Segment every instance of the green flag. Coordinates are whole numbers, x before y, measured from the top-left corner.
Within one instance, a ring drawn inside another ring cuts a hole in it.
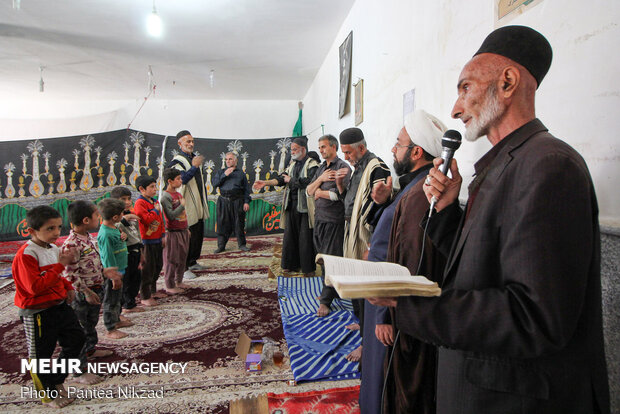
[[[298,119],[294,127],[292,134],[293,137],[298,137],[303,135],[302,128],[302,110],[300,107],[299,112]]]

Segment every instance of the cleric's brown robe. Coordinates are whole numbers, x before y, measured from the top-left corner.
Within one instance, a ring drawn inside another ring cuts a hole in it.
[[[389,376],[384,401],[384,413],[435,413],[435,391],[437,350],[435,346],[427,344],[401,332],[392,361],[390,372],[385,373]],[[420,180],[401,198],[395,212],[392,224],[387,260],[407,267],[412,274],[416,274],[421,251],[424,230],[419,226],[423,218],[428,213],[429,204],[422,189],[424,180]],[[446,260],[432,245],[430,239],[426,236],[423,261],[419,273],[440,284]],[[385,369],[393,347],[389,347],[386,354]],[[396,320],[394,312],[398,313],[398,308],[391,308],[392,321]]]

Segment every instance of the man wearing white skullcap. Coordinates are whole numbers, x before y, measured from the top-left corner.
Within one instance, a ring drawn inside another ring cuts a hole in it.
[[[406,116],[404,124],[392,149],[394,170],[399,177],[400,190],[381,215],[371,239],[368,261],[390,261],[406,266],[412,274],[416,274],[418,262],[421,253],[423,232],[419,224],[429,205],[423,190],[424,179],[432,165],[432,160],[441,154],[441,139],[446,128],[440,120],[422,110],[416,110]],[[395,347],[391,370],[385,374],[389,375],[384,401],[384,413],[434,412],[434,379],[436,350],[434,346],[421,343],[412,337],[401,333],[398,342],[394,344],[394,329],[391,323],[394,315],[388,308],[375,306],[366,300],[365,304],[363,345],[362,362],[362,377],[360,395],[361,413],[381,413],[381,398],[384,376],[383,364],[386,352],[391,352],[391,346]],[[420,273],[432,280],[438,280],[446,260],[426,241],[424,260]],[[384,204],[391,195],[391,176],[386,183],[376,183],[373,189],[373,200],[379,204]]]

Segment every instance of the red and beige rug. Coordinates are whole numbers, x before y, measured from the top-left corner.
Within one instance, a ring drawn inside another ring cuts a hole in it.
[[[311,391],[298,393],[268,394],[268,404],[270,414],[359,414],[360,409],[358,402],[360,388],[359,385],[350,387],[336,388],[320,391]]]

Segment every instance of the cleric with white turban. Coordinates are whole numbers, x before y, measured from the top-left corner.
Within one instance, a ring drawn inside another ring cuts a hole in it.
[[[390,261],[408,267],[411,274],[415,274],[422,247],[423,231],[418,224],[430,206],[422,189],[423,181],[432,166],[432,160],[442,152],[441,140],[446,127],[440,120],[422,110],[416,110],[405,117],[404,124],[392,149],[394,157],[394,169],[399,177],[400,188],[379,218],[371,238],[368,261]],[[381,407],[381,396],[383,388],[383,363],[386,351],[394,345],[394,329],[391,324],[392,317],[388,308],[375,306],[365,301],[363,322],[364,328],[363,342],[362,363],[363,367],[360,394],[360,403],[363,413],[388,412],[432,412],[419,407],[432,407],[434,379],[435,349],[432,345],[424,344],[409,336],[401,334],[394,353],[394,358],[385,392],[385,407]],[[434,280],[433,270],[443,268],[444,261],[436,257],[432,246],[426,245],[424,260],[420,273]],[[378,198],[382,193],[386,200],[391,190],[391,183],[389,179],[385,184],[378,182],[373,189],[373,200],[380,204],[388,204],[385,199]]]
[[[413,144],[422,147],[428,153],[434,157],[440,156],[442,149],[441,141],[443,134],[447,128],[439,119],[423,110],[416,110],[405,116],[404,124],[405,129]]]

